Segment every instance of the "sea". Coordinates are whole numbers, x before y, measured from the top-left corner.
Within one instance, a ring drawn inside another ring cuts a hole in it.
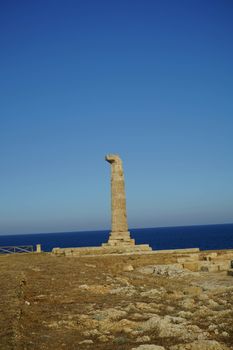
[[[131,229],[130,228],[131,237],[134,238],[137,244],[141,244],[145,243],[151,246],[153,250],[155,250],[189,248],[199,248],[202,250],[229,249],[233,249],[233,224],[219,224],[217,225],[205,225],[166,227]],[[54,247],[84,247],[99,246],[108,240],[109,232],[105,230],[103,231],[63,232],[55,233],[18,234],[16,235],[0,235],[0,247],[7,246],[12,246],[33,245],[35,249],[36,244],[41,244],[43,251],[47,252],[51,251]]]

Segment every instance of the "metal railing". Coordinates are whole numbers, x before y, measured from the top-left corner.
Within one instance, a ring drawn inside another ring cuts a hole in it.
[[[0,247],[0,254],[7,254],[24,253],[32,253],[33,251],[33,246],[31,245],[27,246],[10,246]]]

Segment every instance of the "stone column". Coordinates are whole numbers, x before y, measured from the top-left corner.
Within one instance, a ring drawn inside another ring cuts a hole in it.
[[[133,245],[135,244],[134,240],[130,238],[130,234],[128,230],[127,218],[126,207],[126,201],[124,180],[124,176],[123,171],[122,162],[119,156],[111,154],[105,157],[106,161],[108,161],[111,165],[111,199],[112,221],[112,229],[107,245],[113,246],[118,245]]]

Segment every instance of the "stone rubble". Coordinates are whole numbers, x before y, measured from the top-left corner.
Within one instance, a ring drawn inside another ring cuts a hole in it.
[[[143,267],[138,269],[138,272],[145,274],[149,274],[158,275],[164,276],[172,278],[176,278],[180,276],[183,277],[183,276],[192,274],[193,273],[189,270],[183,268],[182,265],[178,264],[172,264],[168,265],[154,265]]]

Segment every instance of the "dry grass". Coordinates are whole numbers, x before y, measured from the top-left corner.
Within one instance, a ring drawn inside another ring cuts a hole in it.
[[[0,350],[16,349],[21,350],[66,349],[71,350],[75,349],[128,350],[135,346],[135,338],[121,332],[115,332],[112,340],[105,343],[98,340],[97,336],[90,337],[95,343],[91,345],[78,345],[84,338],[85,325],[80,316],[89,314],[90,320],[94,310],[101,310],[114,307],[124,309],[130,304],[141,303],[149,304],[155,301],[147,297],[142,297],[139,292],[134,295],[110,294],[109,290],[119,285],[123,286],[132,285],[137,291],[163,287],[166,291],[166,301],[160,296],[156,302],[161,304],[157,311],[161,315],[168,314],[167,307],[170,307],[170,315],[177,312],[181,309],[177,293],[191,282],[189,277],[182,280],[176,279],[172,280],[162,277],[143,276],[135,272],[131,273],[123,272],[124,264],[132,264],[134,268],[154,264],[162,264],[175,262],[175,256],[162,254],[157,255],[111,256],[87,257],[77,258],[55,257],[48,254],[15,255],[0,257],[0,275],[1,279],[0,290],[1,295],[0,304]],[[158,338],[156,332],[148,333],[151,338],[151,342],[159,345],[168,346],[175,344],[176,338]],[[204,329],[208,327],[208,320],[204,318],[195,320],[196,324]],[[230,336],[225,342],[229,345],[233,338],[233,331],[228,320],[226,328]],[[128,311],[127,320],[133,319],[133,311]],[[225,295],[226,301],[230,302],[231,295]],[[80,288],[80,285],[87,285],[89,289]],[[221,336],[214,336],[215,339],[222,341]],[[228,316],[232,318],[233,314]]]

